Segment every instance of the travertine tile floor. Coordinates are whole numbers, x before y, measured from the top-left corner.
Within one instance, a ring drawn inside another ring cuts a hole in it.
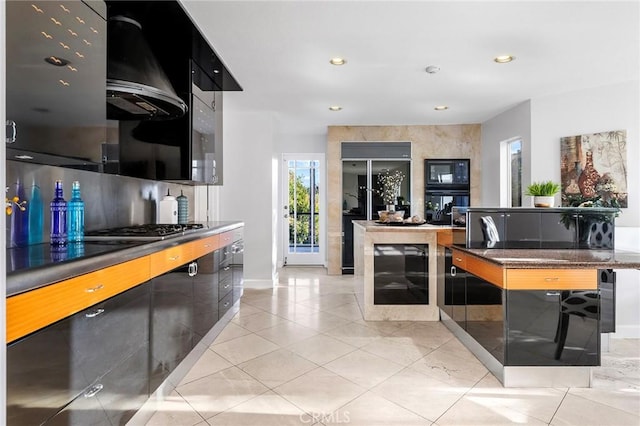
[[[610,352],[603,357],[602,365],[595,373],[595,386],[589,389],[567,388],[505,389],[484,367],[442,324],[430,322],[367,322],[363,320],[354,295],[355,276],[327,276],[323,268],[285,268],[280,271],[280,283],[276,289],[247,289],[237,314],[166,401],[160,403],[147,426],[208,425],[364,425],[510,425],[514,424],[599,426],[640,425],[640,341],[613,339]]]

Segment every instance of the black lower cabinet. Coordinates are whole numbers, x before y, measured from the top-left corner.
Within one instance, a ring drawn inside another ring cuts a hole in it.
[[[219,319],[218,304],[218,294],[219,250],[197,259],[197,273],[193,278],[193,321],[194,345],[203,338],[216,323]]]
[[[150,284],[145,283],[59,322],[8,346],[7,351],[7,424],[24,425],[38,424],[57,425],[99,425],[124,424],[149,396],[148,371]],[[132,359],[138,360],[134,365],[129,364]]]
[[[466,331],[470,335],[488,351],[499,361],[504,364],[504,324],[503,293],[502,289],[473,274],[467,272],[465,281],[466,295]]]
[[[428,244],[374,244],[374,304],[379,305],[387,304],[394,305],[429,304],[428,265]]]
[[[599,324],[600,298],[598,290],[519,290],[515,291],[506,291],[506,326],[507,340],[505,365],[515,366],[538,365],[592,366],[600,364],[599,342],[600,334]]]
[[[193,348],[193,336],[194,286],[193,273],[189,269],[194,267],[190,263],[152,279],[151,338],[150,370],[151,388],[152,393],[160,385]]]
[[[454,265],[453,264],[452,250],[445,248],[444,255],[444,285],[438,286],[438,307],[462,328],[466,330],[466,278],[467,274],[465,270]]]

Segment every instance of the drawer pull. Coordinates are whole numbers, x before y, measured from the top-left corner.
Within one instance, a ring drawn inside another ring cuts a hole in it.
[[[228,301],[224,303],[223,307],[226,308],[230,305],[230,301],[229,303]]]
[[[90,388],[85,391],[84,396],[85,398],[89,398],[93,397],[99,393],[103,388],[103,384],[97,384],[90,387]]]
[[[105,286],[102,284],[100,284],[95,287],[85,289],[85,291],[88,293],[92,293],[100,290]]]
[[[93,311],[85,314],[86,319],[87,318],[93,318],[98,316],[104,313],[104,309],[100,308],[98,309],[96,309]]]
[[[453,278],[454,277],[457,275],[457,270],[455,266],[451,266],[450,274]]]
[[[459,257],[456,257],[455,260],[459,262],[462,262],[463,259]]]
[[[223,268],[224,271],[228,271],[230,268],[230,266],[227,266]]]
[[[226,289],[230,287],[230,284],[225,284],[223,287],[223,289]]]
[[[170,261],[175,261],[179,259],[181,257],[178,255],[170,257],[167,259]]]
[[[552,297],[556,297],[560,296],[560,292],[556,292],[552,291],[550,292],[546,292],[546,296]]]
[[[204,248],[208,248],[211,247],[211,244],[206,244],[205,243]]]
[[[547,282],[555,282],[559,281],[559,278],[557,277],[546,277],[545,280]]]

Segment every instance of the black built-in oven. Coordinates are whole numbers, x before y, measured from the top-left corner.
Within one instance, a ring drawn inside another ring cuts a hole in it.
[[[470,159],[425,159],[425,220],[433,224],[442,224],[451,225],[452,221],[451,212],[453,207],[470,207]]]

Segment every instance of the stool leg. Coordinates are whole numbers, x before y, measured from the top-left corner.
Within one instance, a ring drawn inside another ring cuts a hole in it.
[[[560,315],[559,328],[559,336],[557,336],[557,344],[554,359],[559,360],[561,356],[565,343],[567,335],[569,322],[569,314],[563,313]]]

